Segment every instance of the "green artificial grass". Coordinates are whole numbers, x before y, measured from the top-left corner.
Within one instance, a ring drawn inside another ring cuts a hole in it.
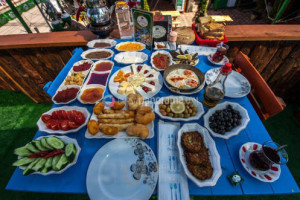
[[[31,141],[37,130],[36,123],[42,113],[46,112],[51,108],[52,104],[36,104],[25,95],[23,93],[0,90],[0,164],[0,177],[1,199],[10,200],[84,200],[89,199],[88,195],[70,194],[56,194],[10,191],[4,190],[15,168],[10,165],[15,161],[16,157],[13,153],[14,149],[23,145]],[[300,158],[298,146],[300,143],[300,137],[296,134],[300,133],[300,121],[293,116],[294,105],[288,105],[286,109],[276,116],[267,120],[264,124],[274,141],[280,144],[288,144],[289,161],[288,166],[298,184],[300,180],[300,165],[299,160]],[[191,197],[192,200],[198,200],[202,199],[209,200],[238,200],[242,199],[265,200],[293,200],[300,199],[300,194],[295,194],[291,195],[285,195],[251,196],[222,196],[218,197],[214,196],[209,196]],[[150,199],[157,199],[157,196],[154,196]]]

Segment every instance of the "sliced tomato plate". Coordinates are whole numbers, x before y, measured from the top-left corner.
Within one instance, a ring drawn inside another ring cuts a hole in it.
[[[51,134],[65,134],[73,132],[77,132],[83,127],[86,125],[90,117],[90,113],[89,112],[86,108],[75,106],[64,106],[60,107],[56,107],[42,114],[40,118],[37,123],[37,125],[39,129],[39,131],[45,132]],[[46,123],[43,121],[48,120]],[[50,115],[53,118],[49,118]]]

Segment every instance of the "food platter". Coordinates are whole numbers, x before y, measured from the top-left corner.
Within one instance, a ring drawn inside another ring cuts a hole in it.
[[[223,58],[220,62],[216,62],[212,60],[212,58],[213,54],[212,54],[208,56],[207,55],[208,60],[213,64],[218,65],[223,65],[221,66],[225,65],[225,63],[229,62],[229,60],[225,55]]]
[[[148,200],[151,196],[156,186],[158,178],[158,171],[157,160],[151,148],[144,142],[138,139],[116,139],[109,142],[97,151],[89,165],[86,178],[86,184],[88,195],[91,200],[100,200],[104,199],[109,200],[130,200],[135,199],[144,200]]]
[[[95,60],[110,59],[112,56],[113,58],[114,52],[112,50],[108,49],[89,49],[91,50],[87,50],[82,53],[81,56],[84,59]],[[102,53],[106,55],[104,55],[99,57],[99,56],[94,57],[94,56],[91,58],[88,57],[89,54],[94,53],[101,53],[99,52],[104,52]]]
[[[145,45],[145,44],[138,42],[122,42],[118,44],[115,46],[115,48],[116,50],[121,51],[140,51],[144,50],[146,46]],[[136,49],[130,50],[123,50],[119,48],[123,48],[121,47],[126,45],[130,45],[134,46],[133,45],[140,48]]]
[[[109,89],[112,94],[112,95],[121,100],[125,100],[127,96],[127,95],[125,90],[125,94],[120,94],[119,91],[121,84],[118,82],[114,82],[115,78],[120,72],[121,70],[125,73],[123,74],[128,74],[133,72],[135,74],[144,74],[147,69],[148,72],[144,75],[146,76],[142,75],[144,81],[145,79],[147,83],[152,81],[156,84],[153,86],[148,85],[150,84],[141,83],[144,84],[137,87],[137,91],[133,91],[133,93],[140,93],[144,99],[145,100],[146,100],[152,97],[158,93],[161,89],[163,84],[163,79],[160,73],[153,69],[152,70],[150,66],[144,64],[142,65],[138,65],[132,64],[132,65],[124,67],[116,72],[110,77],[109,84]],[[152,87],[153,91],[144,92],[144,91],[141,86],[143,86],[143,88],[145,84],[146,86],[144,87]],[[142,67],[140,71],[141,73],[137,72],[139,71],[134,72],[133,70],[138,68],[140,66]],[[149,77],[152,73],[153,77],[148,78],[148,74],[150,74]]]
[[[214,137],[220,137],[218,138],[228,139],[233,136],[238,135],[242,130],[246,128],[248,123],[250,120],[247,110],[237,103],[229,102],[226,101],[226,102],[221,103],[210,109],[208,111],[204,116],[203,118],[204,120],[204,125]],[[240,113],[241,117],[240,121],[240,125],[237,126],[231,130],[226,132],[225,134],[216,133],[210,126],[210,118],[216,111],[221,110],[227,108],[228,105],[232,106],[233,109]]]
[[[53,94],[52,101],[56,104],[68,104],[76,100],[76,98],[80,90],[83,83],[90,71],[92,67],[93,63],[93,61],[89,60],[81,60],[75,63],[74,63],[72,67],[68,73],[66,77],[59,87],[54,95]],[[74,81],[79,81],[77,80],[81,79],[81,83]],[[65,99],[69,96],[69,100]],[[75,89],[70,89],[74,87]],[[76,92],[75,90],[79,90]]]
[[[263,182],[273,182],[277,180],[280,176],[281,172],[281,168],[279,164],[273,164],[270,170],[264,171],[257,170],[252,167],[249,160],[250,153],[256,150],[260,150],[262,147],[262,145],[254,142],[249,142],[244,144],[240,147],[239,154],[239,158],[241,162],[242,165],[249,174],[253,177]]]
[[[115,61],[121,64],[134,64],[143,63],[148,60],[148,55],[142,52],[123,52],[116,54],[114,58]]]
[[[88,110],[87,109],[83,107],[73,106],[61,106],[63,107],[59,107],[53,108],[50,110],[42,114],[43,117],[44,114],[51,115],[52,115],[54,111],[64,110],[66,111],[70,111],[74,110],[80,112],[84,115],[85,119],[84,121],[79,127],[64,131],[65,130],[53,130],[47,127],[46,125],[47,124],[42,121],[42,117],[39,119],[37,123],[37,125],[39,129],[39,131],[48,133],[49,134],[65,134],[73,132],[77,132],[83,127],[87,124],[88,119],[90,118],[90,114]],[[63,120],[67,120],[68,117],[60,117],[56,119]]]
[[[154,52],[153,52],[151,56],[151,62],[150,60],[152,67],[158,71],[164,71],[168,66],[172,65],[173,62],[171,54],[169,52],[162,50],[158,50]],[[156,66],[159,65],[155,63],[154,59],[157,55],[158,57],[158,54],[166,56],[163,59],[167,57],[169,60],[169,64],[164,68]]]
[[[225,91],[225,95],[226,97],[235,98],[240,98],[246,96],[250,93],[251,89],[251,87],[249,82],[244,76],[237,72],[233,70],[232,71],[228,76],[226,80],[225,85],[226,90]],[[205,81],[207,85],[211,84],[217,77],[220,70],[220,68],[213,68],[215,69],[211,69],[205,73]]]
[[[159,115],[160,118],[169,120],[174,121],[187,121],[198,120],[204,113],[204,109],[202,103],[196,100],[195,98],[183,96],[169,96],[167,97],[163,97],[159,99],[159,100],[155,102],[155,111],[157,115]],[[166,115],[165,117],[160,111],[160,107],[159,109],[160,104],[162,104],[166,101],[170,100],[171,99],[181,101],[191,101],[195,106],[197,110],[196,115],[186,118],[179,117],[177,118],[171,117]]]
[[[68,144],[74,144],[74,145],[76,149],[76,153],[72,161],[69,163],[62,169],[58,171],[54,171],[53,169],[45,173],[41,172],[34,172],[31,174],[37,174],[45,176],[53,174],[61,174],[69,168],[77,163],[77,161],[79,154],[81,150],[81,149],[76,139],[71,138],[66,136],[54,136],[56,137],[60,139],[62,141],[67,145]],[[42,138],[46,138],[53,137],[53,136],[42,136],[37,138],[36,137],[35,141],[38,141],[42,139]],[[27,167],[22,166],[18,167],[22,170],[23,170]],[[18,155],[18,159],[20,159],[23,157],[19,156]]]
[[[195,66],[199,63],[199,60],[198,53],[192,54],[187,51],[188,50],[182,51],[180,48],[178,51],[172,50],[170,53],[172,57],[174,64],[186,64],[190,65]]]
[[[177,146],[178,148],[180,161],[188,178],[192,180],[197,186],[202,187],[209,186],[213,186],[216,184],[222,173],[222,171],[220,161],[220,156],[216,148],[216,145],[214,141],[209,134],[207,130],[203,127],[196,123],[186,123],[188,124],[184,124],[178,132],[177,141]],[[190,132],[192,131],[196,131],[201,134],[205,147],[208,149],[209,153],[209,160],[210,160],[213,171],[211,178],[202,181],[196,178],[189,170],[187,166],[187,162],[185,157],[184,152],[181,141],[181,138],[184,132]]]
[[[90,132],[89,134],[88,128],[85,133],[85,137],[89,139],[96,139],[103,138],[107,139],[116,138],[137,138],[139,137],[129,136],[126,134],[126,130],[120,131],[115,135],[110,136],[105,134],[100,130],[97,134],[93,135]],[[154,121],[152,121],[152,123],[146,125],[149,131],[148,139],[154,137]],[[150,101],[144,101],[142,105],[144,106],[148,106],[152,108],[153,108],[153,103]],[[94,112],[89,120],[98,120],[97,116]],[[105,109],[109,109],[111,102],[105,102]],[[125,107],[122,109],[125,110],[129,107],[128,106],[125,102]]]
[[[90,41],[87,43],[87,45],[90,49],[91,48],[111,48],[115,46],[117,42],[115,40],[109,39],[98,39]],[[98,43],[105,43],[110,44],[108,47],[108,45],[104,47],[95,47],[94,45]]]
[[[168,89],[173,92],[175,93],[182,94],[191,94],[199,92],[204,86],[205,82],[203,73],[197,68],[193,66],[189,65],[181,64],[170,65],[165,71],[164,74],[164,82]]]
[[[83,104],[94,104],[102,100],[103,97],[106,90],[108,80],[114,64],[112,61],[106,60],[100,60],[97,62],[95,62],[90,73],[80,91],[80,92],[77,97],[78,101]],[[110,71],[109,69],[104,71],[96,71],[96,68],[98,64],[105,63],[109,63],[112,65]],[[93,96],[94,99],[89,98],[89,96]]]

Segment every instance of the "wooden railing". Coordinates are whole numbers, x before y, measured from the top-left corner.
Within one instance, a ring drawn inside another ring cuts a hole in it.
[[[18,35],[0,36],[0,89],[5,89],[23,92],[36,102],[49,102],[51,98],[41,89],[48,81],[52,81],[67,62],[71,58],[73,49],[80,46],[84,47],[88,41],[97,38],[94,34],[88,31],[71,31],[67,32],[62,32]],[[277,96],[281,96],[286,100],[293,100],[299,98],[300,90],[299,86],[300,64],[300,25],[228,25],[226,28],[226,35],[229,41],[230,48],[228,54],[231,62],[239,50],[248,55],[251,61],[265,79]],[[114,30],[111,37],[118,37],[118,31]]]

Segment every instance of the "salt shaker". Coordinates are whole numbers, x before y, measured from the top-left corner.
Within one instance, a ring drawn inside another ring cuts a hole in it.
[[[170,50],[176,50],[176,46],[177,36],[177,32],[173,31],[171,31],[169,35],[169,46]]]

